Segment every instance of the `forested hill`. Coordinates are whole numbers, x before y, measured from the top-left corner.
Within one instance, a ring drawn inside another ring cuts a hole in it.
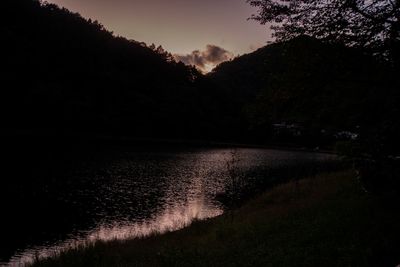
[[[179,132],[179,127],[194,117],[193,105],[201,109],[200,105],[195,104],[197,93],[192,83],[199,74],[195,69],[173,61],[172,56],[161,48],[157,48],[138,42],[115,36],[96,21],[84,19],[79,15],[51,4],[43,4],[35,0],[5,0],[0,3],[2,13],[0,27],[2,36],[1,63],[2,67],[1,112],[3,126],[11,128],[53,128],[98,131],[120,131],[126,134],[147,135],[160,129],[169,128],[169,132]]]
[[[141,137],[176,138],[193,138],[254,143],[288,142],[315,146],[322,142],[333,143],[337,141],[331,138],[338,132],[354,132],[383,139],[386,144],[398,143],[400,98],[398,91],[400,87],[396,71],[357,50],[329,44],[304,36],[285,42],[272,44],[251,53],[221,64],[209,75],[203,76],[194,68],[174,61],[171,55],[161,48],[115,36],[99,23],[51,4],[41,3],[36,0],[2,0],[0,22],[2,49],[0,53],[2,66],[1,79],[0,118],[4,129],[39,130],[54,129],[64,132],[84,132]]]
[[[318,132],[327,132],[347,131],[358,132],[385,131],[392,127],[398,127],[399,104],[400,100],[398,90],[400,88],[396,71],[357,50],[344,47],[339,45],[327,44],[307,36],[303,36],[292,40],[266,46],[254,52],[237,58],[232,61],[223,63],[216,68],[208,77],[213,86],[227,92],[236,99],[240,99],[243,108],[242,113],[248,124],[249,129],[265,138],[265,133],[271,132],[272,124],[290,125]]]

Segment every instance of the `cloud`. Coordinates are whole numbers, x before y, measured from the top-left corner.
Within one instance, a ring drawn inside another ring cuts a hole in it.
[[[214,67],[223,62],[231,59],[235,56],[230,52],[222,48],[215,45],[211,45],[207,45],[205,50],[201,51],[200,50],[196,50],[189,54],[185,55],[180,55],[178,54],[174,55],[175,60],[179,62],[180,61],[187,65],[193,65],[197,67],[197,68],[204,73],[211,71]]]

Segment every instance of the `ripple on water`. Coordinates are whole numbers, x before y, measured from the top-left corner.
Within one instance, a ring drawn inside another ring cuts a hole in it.
[[[6,261],[5,265],[18,266],[27,263],[38,257],[51,257],[65,250],[102,240],[106,241],[136,238],[178,230],[190,225],[194,220],[202,220],[223,214],[223,206],[214,199],[217,192],[223,192],[229,181],[227,163],[232,160],[232,149],[210,149],[178,152],[132,152],[104,160],[93,159],[81,162],[81,165],[67,171],[55,169],[48,175],[51,179],[44,180],[43,184],[39,184],[37,193],[28,195],[14,209],[22,213],[32,207],[39,209],[35,227],[25,229],[15,226],[20,217],[9,217],[11,229],[3,229],[2,232],[15,231],[19,233],[17,238],[21,242],[14,242],[15,246],[13,255],[0,255],[0,261]],[[250,173],[257,169],[268,169],[308,162],[331,160],[333,156],[322,154],[256,149],[235,149],[235,166],[241,173]],[[4,242],[11,241],[14,235],[6,235],[9,239]],[[45,192],[39,190],[45,187]],[[35,187],[28,190],[36,190]]]

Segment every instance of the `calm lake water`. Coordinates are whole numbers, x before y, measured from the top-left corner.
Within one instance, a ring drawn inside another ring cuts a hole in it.
[[[215,198],[226,191],[231,182],[230,173],[232,168],[249,185],[269,184],[264,182],[280,179],[279,171],[292,175],[301,172],[299,168],[311,168],[334,160],[335,156],[318,153],[294,152],[263,149],[232,149],[226,148],[210,149],[202,148],[188,149],[152,149],[109,150],[93,153],[70,152],[65,155],[38,153],[37,158],[32,151],[25,156],[20,154],[10,158],[8,166],[8,176],[0,180],[1,192],[0,265],[19,266],[24,263],[29,263],[36,257],[45,257],[55,255],[61,250],[99,240],[126,239],[177,230],[189,225],[194,220],[211,218],[220,215],[224,212],[224,205]]]

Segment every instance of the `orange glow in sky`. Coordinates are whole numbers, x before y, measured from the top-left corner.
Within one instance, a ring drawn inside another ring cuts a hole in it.
[[[201,49],[209,44],[219,46],[236,55],[251,52],[254,48],[263,46],[271,38],[267,26],[261,26],[257,22],[247,20],[256,10],[248,5],[245,0],[152,0],[48,0],[48,2],[57,4],[93,20],[97,20],[109,30],[120,36],[150,44],[162,45],[166,50],[174,54],[188,54],[195,50]]]

